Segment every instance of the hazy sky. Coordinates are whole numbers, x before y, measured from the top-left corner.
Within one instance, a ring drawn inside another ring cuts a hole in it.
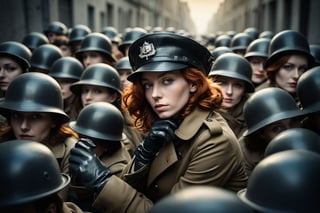
[[[190,8],[191,16],[192,17],[197,28],[197,34],[201,34],[205,33],[208,23],[208,22],[216,11],[220,3],[221,2],[225,0],[181,0],[188,2],[189,8]]]

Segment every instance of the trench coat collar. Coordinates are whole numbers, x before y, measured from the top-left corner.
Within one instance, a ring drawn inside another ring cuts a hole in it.
[[[198,108],[196,108],[191,114],[186,117],[175,132],[176,136],[183,140],[190,140],[198,131],[208,116],[210,112],[211,111],[204,111]]]

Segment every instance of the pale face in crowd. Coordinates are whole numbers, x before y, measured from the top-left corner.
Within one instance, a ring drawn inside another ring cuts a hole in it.
[[[290,93],[294,93],[296,92],[297,82],[299,78],[308,68],[308,61],[306,57],[302,55],[291,55],[287,62],[280,68],[275,77],[275,81],[277,85],[278,86],[283,89]]]
[[[195,92],[197,88],[193,84],[188,82],[182,75],[181,71],[170,71],[168,72],[146,72],[142,73],[142,77],[141,82],[145,90],[145,96],[148,102],[154,111],[161,119],[165,119],[170,118],[179,113],[180,110],[186,105],[189,100],[190,94]]]
[[[221,87],[223,95],[224,99],[223,97],[222,107],[226,109],[230,109],[236,106],[242,99],[246,92],[245,82],[241,80],[233,78],[222,76],[216,76],[216,80],[219,84]]]
[[[82,88],[81,99],[83,106],[86,106],[96,102],[104,102],[113,103],[116,101],[117,97],[117,93],[111,93],[109,89],[105,87],[93,85],[83,85]]]
[[[13,111],[11,112],[10,123],[12,128],[15,136],[17,139],[26,140],[30,140],[39,142],[45,144],[47,143],[49,136],[51,131],[56,125],[53,121],[50,113],[28,112],[19,112]]]
[[[101,63],[110,64],[108,60],[106,59],[104,55],[99,52],[95,51],[86,51],[88,52],[83,52],[82,57],[82,61],[84,65],[85,68],[89,66],[94,64]]]
[[[127,78],[132,72],[133,74],[133,71],[129,69],[124,69],[122,70],[117,70],[119,74],[120,80],[120,86],[121,90],[123,90],[128,86],[133,83],[129,81],[128,82]]]
[[[55,78],[58,83],[59,83],[61,90],[61,92],[63,100],[65,100],[69,99],[74,96],[74,95],[70,89],[71,84],[74,83],[74,80],[72,79],[59,78]]]
[[[276,136],[283,131],[293,128],[297,128],[301,127],[301,118],[299,117],[295,117],[297,118],[290,118],[277,121],[270,124],[266,126],[261,129],[261,135],[266,141],[270,141]]]
[[[8,87],[12,80],[13,80],[18,76],[23,73],[23,68],[11,58],[9,57],[0,57],[0,87],[1,91],[6,91]]]
[[[264,63],[265,63],[266,59],[262,57],[252,56],[254,57],[250,57],[248,60],[250,63],[252,70],[252,75],[251,79],[254,84],[258,85],[264,82],[267,78],[266,73],[263,67]]]

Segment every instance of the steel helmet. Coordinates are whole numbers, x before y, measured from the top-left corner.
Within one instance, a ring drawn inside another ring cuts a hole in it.
[[[304,111],[299,109],[293,97],[287,92],[279,88],[271,87],[260,90],[256,92],[248,99],[243,108],[244,119],[247,125],[247,129],[242,136],[247,136],[268,125],[274,122],[285,119],[301,116],[306,114]]]
[[[121,42],[121,38],[120,37],[118,31],[115,27],[110,26],[106,26],[108,27],[102,28],[104,29],[100,32],[110,38],[110,40],[114,43],[119,43]]]
[[[257,39],[259,35],[259,32],[257,28],[253,27],[250,27],[246,28],[243,32],[250,36],[253,40]]]
[[[242,50],[246,50],[249,45],[253,40],[252,37],[245,33],[238,33],[231,39],[230,44],[230,49],[234,50],[232,51]]]
[[[63,23],[58,21],[54,21],[50,23],[46,30],[44,30],[44,34],[46,34],[46,36],[49,32],[53,32],[60,35],[68,35],[68,30],[67,26]]]
[[[280,133],[270,141],[265,150],[265,151],[264,155],[267,156],[282,151],[294,149],[302,149],[312,151],[317,153],[320,154],[320,137],[318,134],[311,130],[303,128],[293,128],[284,131]]]
[[[274,35],[274,32],[267,30],[265,31],[264,31],[260,33],[258,38],[263,38],[272,39]]]
[[[270,42],[270,39],[264,38],[258,38],[250,43],[246,50],[246,54],[243,56],[247,59],[253,56],[256,56],[266,58],[268,57],[268,50]]]
[[[214,62],[220,55],[221,55],[225,53],[233,53],[233,51],[228,47],[225,46],[222,46],[214,48],[212,52],[211,53],[213,57]]]
[[[125,47],[128,46],[129,46],[135,41],[141,37],[148,34],[146,30],[142,28],[138,27],[136,27],[124,33],[122,41],[119,45],[119,49],[124,55],[125,51]]]
[[[302,74],[298,80],[297,85],[297,95],[303,110],[309,113],[319,112],[320,110],[320,101],[319,97],[320,91],[320,66],[317,66],[310,69],[306,72]]]
[[[246,205],[237,197],[236,193],[221,188],[210,186],[193,186],[188,188],[183,189],[180,191],[165,197],[159,201],[151,208],[150,213],[210,213],[214,212],[225,213],[235,212],[240,213],[248,213],[253,212],[253,209],[247,205]]]
[[[230,47],[231,37],[227,35],[219,35],[216,39],[214,45],[216,47],[224,46],[229,47]]]
[[[137,80],[137,77],[143,72],[149,71],[160,72],[178,70],[184,69],[188,67],[194,67],[201,71],[207,76],[212,65],[213,58],[208,49],[199,43],[192,39],[178,34],[165,32],[160,32],[158,33],[148,34],[135,41],[129,48],[129,58],[131,66],[134,71],[127,79],[132,82]]]
[[[0,56],[2,55],[6,55],[12,57],[17,60],[17,61],[25,70],[29,68],[30,68],[30,59],[32,54],[30,50],[23,44],[15,41],[7,41],[0,44]]]
[[[70,183],[70,177],[65,174],[61,174],[57,160],[51,151],[48,147],[38,142],[23,140],[10,140],[12,141],[7,141],[0,144],[0,160],[2,164],[0,170],[0,181],[1,185],[0,198],[0,207],[9,207],[31,202],[49,196],[58,192],[65,188]]]
[[[247,188],[238,192],[238,195],[243,202],[259,212],[269,213],[282,212],[302,213],[309,212],[318,212],[320,208],[319,198],[320,196],[320,155],[310,151],[304,150],[288,150],[282,152],[276,153],[265,158],[255,167],[249,178]]]
[[[212,68],[208,76],[210,77],[217,76],[223,76],[238,79],[244,81],[246,85],[246,91],[249,92],[254,92],[255,88],[251,80],[252,70],[250,63],[243,57],[237,54],[233,53],[225,53],[218,57],[214,63]]]
[[[124,57],[122,58],[116,63],[115,68],[118,70],[132,70],[132,68],[130,64],[129,58],[128,57]]]
[[[80,49],[76,52],[76,56],[81,62],[82,60],[82,56],[83,52],[94,51],[102,53],[105,57],[113,62],[115,62],[116,61],[114,57],[112,55],[112,43],[110,39],[105,35],[101,33],[97,32],[94,32],[89,34],[82,40]]]
[[[122,139],[122,135],[124,126],[124,119],[119,109],[110,103],[104,102],[95,102],[83,108],[80,112],[76,121],[69,122],[70,127],[74,130],[79,134],[83,135],[102,140],[111,141],[119,141]]]
[[[71,30],[69,36],[69,41],[70,43],[75,42],[81,41],[85,38],[84,37],[91,33],[91,29],[87,26],[82,24],[81,24],[74,26]]]
[[[315,65],[318,66],[320,65],[320,45],[318,44],[310,44],[309,46],[310,50],[310,54],[314,57],[315,61]]]
[[[54,78],[62,78],[73,79],[76,81],[80,80],[81,75],[84,69],[84,68],[80,61],[74,58],[74,57],[67,56],[59,59],[54,62],[48,74]]]
[[[111,66],[107,64],[102,63],[99,63],[91,65],[84,70],[81,76],[79,81],[76,82],[71,85],[70,89],[73,93],[77,95],[81,95],[81,87],[84,85],[92,85],[106,87],[116,91],[120,96],[122,93],[120,86],[120,77],[116,69]]]
[[[25,45],[32,51],[41,45],[45,44],[49,44],[49,40],[48,39],[43,33],[37,32],[32,32],[28,34],[23,38],[22,43]]]
[[[63,55],[60,49],[56,46],[52,44],[44,44],[35,49],[31,57],[31,71],[34,70],[38,69],[42,70],[47,73],[48,73],[53,63],[58,59],[63,57]]]
[[[305,54],[306,55],[308,59],[310,64],[313,63],[314,59],[310,52],[309,44],[307,40],[301,33],[291,30],[285,30],[278,33],[271,39],[269,47],[269,56],[265,64],[265,68],[270,66],[278,57],[284,54],[292,52],[301,53]]]
[[[54,114],[61,123],[66,123],[69,119],[68,115],[64,112],[63,107],[63,103],[60,86],[55,79],[46,74],[35,72],[29,72],[21,74],[17,77],[10,83],[6,92],[4,101],[0,103],[0,113],[4,115],[8,118],[10,117],[10,111],[29,112],[46,112]]]

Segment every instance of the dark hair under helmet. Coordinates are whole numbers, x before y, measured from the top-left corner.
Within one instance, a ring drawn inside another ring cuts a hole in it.
[[[165,32],[158,32],[160,33],[149,34],[137,39],[131,46],[128,54],[131,66],[135,72],[128,76],[128,81],[136,81],[139,73],[149,71],[158,72],[180,70],[189,67],[194,67],[202,71],[207,76],[210,70],[212,64],[213,58],[208,49],[192,39],[178,34]]]

